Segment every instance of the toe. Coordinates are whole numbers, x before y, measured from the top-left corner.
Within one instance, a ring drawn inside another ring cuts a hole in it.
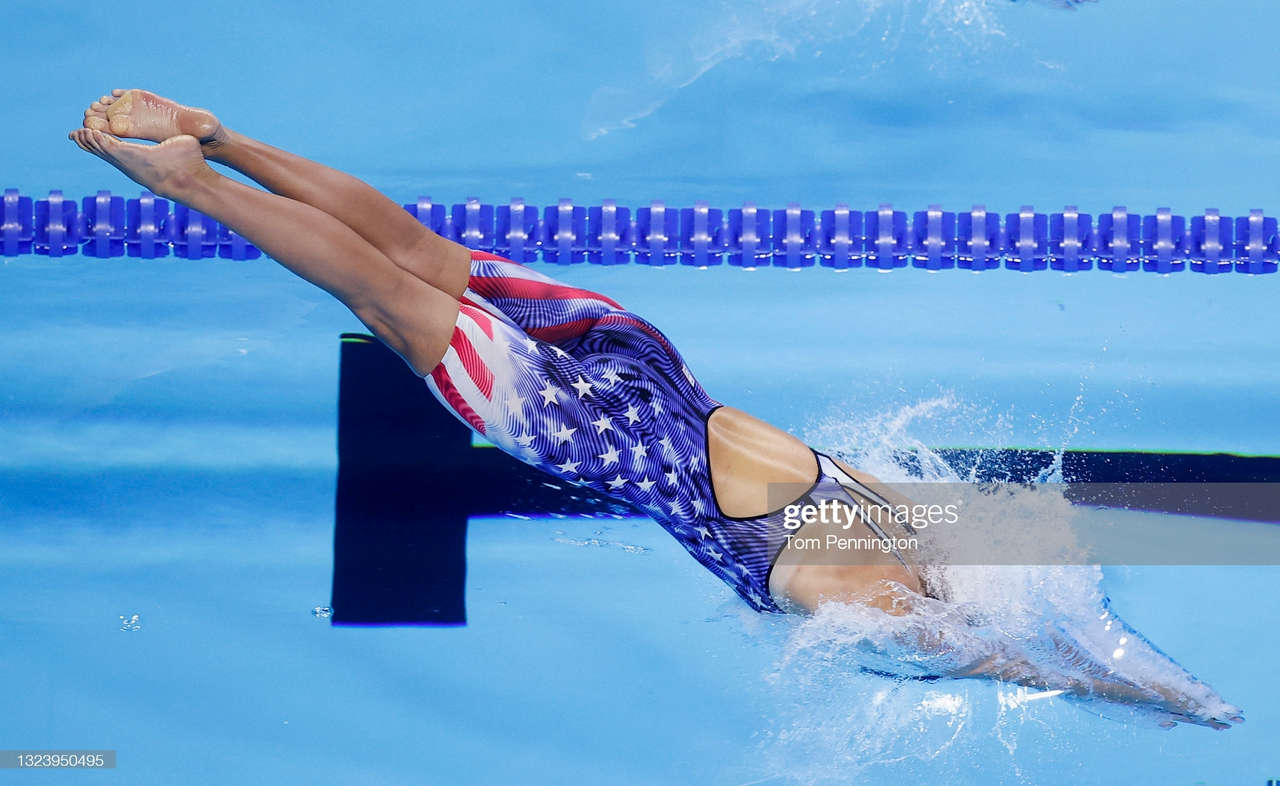
[[[93,151],[98,152],[105,152],[105,140],[107,136],[105,133],[96,129],[88,129],[86,135],[86,142]]]
[[[112,133],[94,130],[90,132],[94,137],[97,143],[106,154],[118,155],[129,150],[147,151],[157,146],[156,145],[142,144],[124,141]]]
[[[112,95],[117,97],[122,95],[126,90],[117,88],[112,90]]]
[[[101,131],[106,131],[106,115],[100,111],[94,111],[92,109],[84,111],[84,128],[95,128]]]

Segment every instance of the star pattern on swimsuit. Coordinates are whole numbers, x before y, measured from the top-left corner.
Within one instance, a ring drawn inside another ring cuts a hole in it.
[[[557,403],[556,398],[559,390],[548,380],[545,386],[539,393],[543,399],[543,406],[550,404]]]
[[[592,386],[590,382],[587,382],[580,374],[577,381],[570,384],[577,390],[580,399],[591,393]]]
[[[597,456],[599,458],[604,461],[604,467],[618,462],[619,452],[615,446],[610,445],[608,450],[604,453]]]
[[[590,422],[597,428],[597,434],[602,434],[607,430],[613,430],[612,424],[607,415],[602,414],[599,419]]]
[[[453,361],[452,378],[459,384],[445,395],[433,386],[433,392],[462,419],[516,458],[554,474],[564,484],[590,488],[624,501],[651,515],[698,560],[755,608],[773,608],[760,584],[756,541],[724,526],[711,499],[706,457],[705,413],[686,400],[690,386],[701,393],[668,346],[648,342],[652,335],[643,329],[629,337],[615,330],[573,337],[563,346],[506,330],[513,325],[519,330],[570,324],[574,303],[505,296],[516,310],[505,311],[511,318],[468,328],[474,351]],[[503,292],[495,290],[488,304],[503,310]]]

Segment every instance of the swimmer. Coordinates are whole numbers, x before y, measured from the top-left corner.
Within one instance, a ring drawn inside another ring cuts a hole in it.
[[[898,549],[882,561],[837,565],[799,552],[794,541],[831,525],[817,521],[789,527],[786,509],[799,503],[816,509],[896,502],[877,490],[876,479],[809,447],[792,435],[709,397],[667,338],[653,324],[604,295],[560,283],[525,265],[456,244],[431,231],[389,198],[351,176],[226,128],[210,111],[187,107],[143,90],[115,90],[92,103],[70,139],[158,195],[184,204],[230,227],[292,272],[336,297],[421,378],[438,400],[462,422],[511,455],[566,482],[592,488],[642,511],[670,532],[691,555],[758,611],[811,613],[826,603],[856,604],[886,615],[908,616],[920,608],[945,605],[945,593]],[[954,652],[951,666],[932,677],[986,677],[1154,708],[1167,725],[1182,721],[1222,728],[1243,719],[1185,671],[1152,688],[1121,677],[1066,634],[1049,637],[1074,676],[1033,662],[1013,643],[978,653]],[[874,515],[860,522],[868,535],[899,540],[910,532]],[[947,636],[914,634],[916,647],[936,655],[956,646]],[[262,191],[215,172],[210,161],[239,171],[267,189]],[[158,144],[124,143],[122,136]]]

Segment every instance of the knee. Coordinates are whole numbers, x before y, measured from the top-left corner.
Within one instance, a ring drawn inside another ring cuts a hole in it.
[[[388,255],[398,267],[414,277],[455,297],[463,293],[469,280],[471,252],[465,246],[442,237],[414,221],[414,225],[420,230],[407,237],[396,247],[388,251]]]
[[[374,283],[357,302],[348,304],[350,309],[374,335],[403,359],[418,376],[426,376],[439,363],[449,343],[458,305],[457,301],[409,274],[401,272]]]

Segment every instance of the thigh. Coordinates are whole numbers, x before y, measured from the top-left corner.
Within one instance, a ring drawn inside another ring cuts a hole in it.
[[[389,243],[384,252],[400,267],[424,282],[442,291],[455,299],[460,298],[466,289],[471,270],[471,251],[464,246],[441,236],[414,221],[416,228],[406,231],[413,236],[410,242],[399,246]],[[408,217],[408,212],[397,208],[400,214]]]

